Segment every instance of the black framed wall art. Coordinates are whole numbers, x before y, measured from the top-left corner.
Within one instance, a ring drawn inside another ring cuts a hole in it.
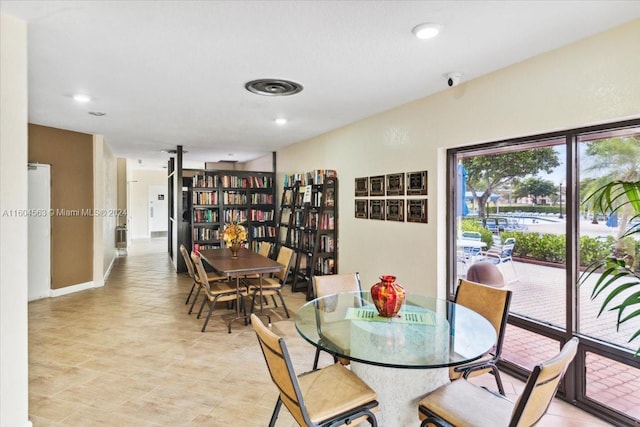
[[[428,203],[428,199],[407,199],[407,217],[406,221],[414,223],[428,223],[427,211]]]
[[[362,177],[360,178],[355,178],[355,197],[367,197],[369,194],[369,181],[368,177]]]
[[[385,200],[369,200],[369,219],[384,220],[385,218]]]
[[[355,200],[355,217],[358,218],[362,218],[367,219],[368,217],[368,200],[364,199],[362,200]]]
[[[396,173],[392,174],[386,174],[386,196],[401,196],[405,194],[404,183],[405,173]]]
[[[417,172],[411,172],[407,173],[407,195],[427,195],[427,171],[421,171]]]
[[[386,199],[386,219],[389,221],[393,221],[404,222],[404,199]]]
[[[379,176],[375,176],[369,177],[369,196],[385,196],[385,178],[384,174]]]

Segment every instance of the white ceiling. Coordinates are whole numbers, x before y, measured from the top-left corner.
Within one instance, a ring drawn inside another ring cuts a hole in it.
[[[463,72],[463,82],[640,17],[640,1],[176,1],[0,1],[0,11],[28,21],[29,119],[32,123],[105,136],[116,156],[142,160],[143,167],[161,168],[169,157],[160,151],[181,145],[189,152],[185,157],[188,167],[201,167],[204,161],[235,160],[244,161],[448,88],[444,74],[453,71]],[[262,97],[244,90],[245,82],[260,78],[290,79],[305,86],[301,94],[285,97]],[[439,38],[418,41],[410,30],[422,22],[434,22],[444,26]],[[81,91],[94,99],[88,104],[77,104],[70,96]],[[290,121],[286,126],[275,125],[274,118],[284,116]],[[102,117],[89,116],[90,111],[107,113]]]

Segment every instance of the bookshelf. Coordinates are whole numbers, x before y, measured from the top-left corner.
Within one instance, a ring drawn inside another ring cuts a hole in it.
[[[275,209],[274,190],[274,174],[267,172],[253,172],[202,170],[197,170],[192,178],[190,190],[191,234],[192,246],[199,245],[200,249],[222,248],[224,243],[220,237],[225,223],[238,222],[246,227],[248,238],[247,247],[257,252],[259,242],[265,241],[275,243],[276,231],[274,213]]]
[[[338,270],[337,240],[338,236],[338,211],[337,207],[338,193],[338,181],[335,171],[317,170],[303,174],[285,176],[282,202],[279,215],[278,227],[279,245],[283,245],[293,249],[296,255],[292,275],[292,291],[307,291],[307,298],[312,298],[311,276],[317,275],[336,274]]]

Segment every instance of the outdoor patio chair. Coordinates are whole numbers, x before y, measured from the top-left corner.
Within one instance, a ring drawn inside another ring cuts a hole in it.
[[[377,427],[377,421],[373,412],[378,411],[377,393],[347,368],[338,363],[316,370],[296,376],[284,339],[273,333],[256,315],[251,314],[251,324],[256,334],[272,380],[279,390],[279,395],[269,425],[271,427],[275,426],[281,407],[283,403],[300,426],[331,426],[356,425],[367,420],[372,427]]]
[[[419,420],[422,420],[421,427],[430,425],[443,426],[468,426],[501,427],[533,426],[544,416],[570,363],[574,359],[578,345],[578,338],[574,337],[565,344],[559,354],[547,361],[535,366],[527,381],[523,392],[515,403],[465,380],[455,381],[438,388],[420,401],[418,409]]]
[[[361,283],[359,273],[313,276],[312,279],[312,285],[315,298],[320,298],[343,292],[361,291]],[[314,359],[313,369],[316,371],[320,353],[320,348],[316,346],[316,351]],[[349,365],[350,361],[344,358],[339,358],[334,356],[334,362],[339,362],[345,365]],[[325,336],[318,330],[319,334],[323,340],[331,340]]]
[[[497,364],[501,354],[506,328],[512,291],[500,289],[467,280],[461,279],[457,288],[454,302],[472,310],[486,318],[494,328],[496,333],[496,342],[494,346],[486,355],[475,361],[462,365],[450,368],[449,375],[451,380],[472,377],[487,373],[491,373],[494,377],[500,394],[505,394]]]
[[[473,262],[475,258],[480,252],[482,248],[476,247],[463,246],[462,248],[464,257],[468,262]],[[461,238],[464,240],[468,240],[481,241],[482,236],[480,232],[474,231],[463,231],[461,234]]]
[[[513,260],[512,255],[516,242],[515,238],[509,238],[501,245],[497,246],[493,246],[486,251],[481,251],[476,257],[476,261],[486,260],[491,262],[497,266],[502,272],[505,278],[505,282],[508,284],[517,281],[518,279]],[[505,269],[508,264],[511,271],[508,275],[505,270]]]

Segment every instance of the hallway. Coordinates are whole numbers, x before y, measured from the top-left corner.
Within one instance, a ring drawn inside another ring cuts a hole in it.
[[[223,308],[217,309],[205,333],[200,332],[203,320],[187,314],[185,299],[191,285],[190,279],[183,275],[176,275],[166,253],[166,239],[154,239],[150,241],[134,241],[127,255],[117,259],[105,286],[64,296],[34,301],[29,304],[29,414],[34,426],[252,426],[267,425],[277,396],[252,329],[237,321],[232,326],[232,333],[228,334],[221,317],[234,314]],[[279,321],[278,316],[272,316],[274,332],[285,335],[297,373],[311,369],[314,352],[310,345],[299,338],[291,321]],[[603,426],[608,425],[563,402],[555,401],[540,426]],[[292,293],[286,286],[285,296],[289,309],[294,312],[305,302],[304,293]],[[521,392],[522,383],[504,376],[505,387],[511,399]],[[293,419],[284,409],[278,420],[277,426],[295,426]],[[477,379],[494,388],[491,377]],[[320,365],[331,363],[330,358],[324,355]],[[283,310],[279,307],[274,310],[283,318]]]

